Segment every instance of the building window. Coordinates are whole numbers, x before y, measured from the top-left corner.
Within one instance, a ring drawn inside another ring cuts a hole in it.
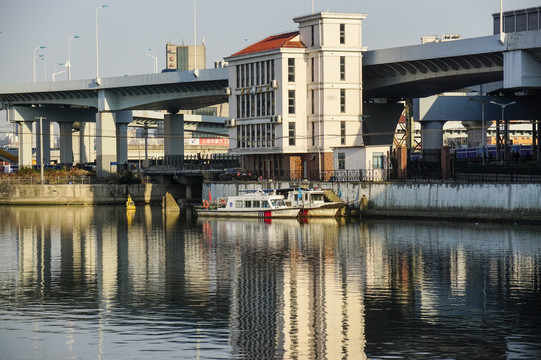
[[[340,56],[340,80],[345,80],[345,74],[346,70],[345,61],[345,56]]]
[[[289,127],[289,145],[291,146],[295,146],[295,122],[289,122],[288,129]]]
[[[311,81],[314,82],[315,80],[315,59],[313,56],[311,59]]]
[[[312,146],[315,146],[315,122],[312,122]]]
[[[340,24],[340,44],[345,44],[345,24]]]
[[[338,169],[340,170],[344,170],[346,168],[345,157],[345,153],[338,153]]]
[[[315,94],[314,90],[311,90],[311,114],[314,114],[315,112]]]
[[[345,121],[341,121],[340,124],[340,141],[341,145],[345,145],[346,143],[346,123]]]
[[[384,157],[382,152],[374,152],[372,156],[373,162],[373,169],[383,169],[384,167],[383,161]]]
[[[237,65],[236,67],[237,73],[237,77],[236,81],[237,79],[236,87],[239,88],[240,86],[241,69],[240,66]]]
[[[295,59],[293,58],[289,58],[288,61],[288,81],[290,82],[294,82],[295,80]]]
[[[346,90],[344,89],[340,89],[340,111],[341,113],[345,113],[346,111]]]
[[[295,90],[289,90],[288,93],[288,113],[291,114],[295,114]]]
[[[315,34],[315,30],[314,25],[311,25],[311,46],[313,47],[315,43],[315,38],[314,40]]]

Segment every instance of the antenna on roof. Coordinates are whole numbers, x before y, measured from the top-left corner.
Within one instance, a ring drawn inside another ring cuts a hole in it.
[[[312,14],[314,14],[314,0],[312,0]]]

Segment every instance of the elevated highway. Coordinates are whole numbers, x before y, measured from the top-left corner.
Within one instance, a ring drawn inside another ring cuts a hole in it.
[[[100,79],[24,84],[0,85],[0,107],[10,110],[9,120],[19,122],[19,139],[21,146],[19,161],[22,166],[31,164],[31,147],[32,123],[39,117],[47,117],[46,121],[58,121],[61,127],[61,143],[64,138],[66,143],[61,148],[71,149],[71,130],[74,122],[81,122],[82,138],[86,138],[85,124],[95,120],[97,169],[100,176],[107,176],[112,163],[122,163],[126,160],[124,151],[127,125],[133,121],[133,110],[160,110],[169,112],[163,118],[166,137],[164,148],[166,164],[174,165],[182,158],[184,117],[176,113],[180,110],[191,110],[228,101],[228,68],[194,71],[174,72]],[[394,131],[401,105],[392,108],[377,106],[380,99],[393,105],[399,100],[420,98],[477,85],[485,84],[492,94],[512,95],[520,92],[537,100],[523,103],[538,103],[538,90],[541,86],[541,30],[532,30],[477,38],[367,51],[363,59],[363,88],[368,117],[365,121],[365,132],[382,133]],[[69,163],[69,151],[62,157]]]

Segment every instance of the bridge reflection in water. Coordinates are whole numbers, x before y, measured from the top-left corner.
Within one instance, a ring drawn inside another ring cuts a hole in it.
[[[252,220],[193,219],[190,215],[163,216],[160,208],[146,206],[128,215],[122,207],[0,207],[0,347],[5,358],[158,358],[300,358],[313,359],[402,357],[407,358],[533,358],[541,356],[541,309],[541,242],[541,227],[511,225],[373,220],[347,222],[327,219],[299,223],[295,220],[266,221]]]

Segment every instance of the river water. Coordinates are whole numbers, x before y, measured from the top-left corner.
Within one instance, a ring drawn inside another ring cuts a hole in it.
[[[290,220],[195,219],[189,214],[163,216],[160,207],[138,207],[134,214],[127,213],[123,207],[0,207],[0,359],[540,359],[541,351],[541,226],[528,225],[398,220],[316,220],[305,222]]]

